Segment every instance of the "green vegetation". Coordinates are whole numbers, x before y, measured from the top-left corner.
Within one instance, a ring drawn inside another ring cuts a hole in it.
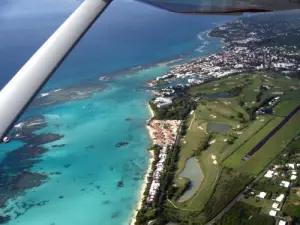
[[[283,208],[283,211],[284,213],[293,217],[300,217],[300,205],[290,204],[285,204]]]
[[[159,80],[156,85],[159,86],[163,86],[168,84],[169,82],[165,80]]]
[[[255,73],[228,77],[215,80],[183,90],[178,93],[171,106],[163,109],[158,109],[151,103],[157,119],[183,119],[183,123],[178,146],[171,151],[162,180],[161,193],[152,208],[144,208],[144,216],[148,221],[155,216],[155,224],[162,224],[168,221],[191,225],[202,224],[212,219],[254,180],[258,174],[272,162],[284,165],[292,160],[299,161],[298,154],[300,154],[300,139],[285,151],[286,157],[277,157],[300,132],[300,112],[297,113],[253,154],[246,160],[241,160],[276,127],[300,102],[295,96],[300,96],[299,81],[294,78],[288,79],[280,75],[273,74]],[[228,211],[218,223],[218,225],[243,224],[275,224],[274,218],[268,215],[272,202],[271,198],[275,198],[281,193],[288,195],[289,199],[284,206],[284,213],[296,218],[297,210],[292,210],[290,206],[299,201],[298,190],[289,192],[286,188],[280,186],[281,179],[273,180],[262,178],[251,185],[254,190],[255,194],[247,194]],[[195,194],[185,202],[178,202],[179,197],[186,191],[191,182],[187,179],[178,176],[183,171],[187,160],[192,157],[196,157],[204,175],[201,185]],[[274,111],[273,115],[257,115],[256,112],[261,106]],[[261,191],[269,193],[266,199],[260,201],[255,195]],[[280,102],[272,107],[268,104],[270,100],[280,95]],[[300,185],[300,179],[293,182],[293,189]],[[278,169],[280,173],[288,176],[287,171]]]
[[[271,192],[276,194],[277,195],[286,191],[286,188],[280,186],[280,182],[277,180],[272,180],[265,178],[263,178],[258,181],[258,182],[253,185],[253,188],[256,190],[267,192]]]
[[[189,94],[184,91],[182,91],[173,101],[172,105],[166,108],[157,108],[155,104],[151,101],[149,103],[155,114],[154,119],[160,119],[158,120],[169,119],[184,120],[189,114],[192,110],[196,108],[196,102],[191,98]]]
[[[227,147],[226,151],[223,151],[223,152],[220,157],[221,161],[223,161],[238,150],[256,134],[268,124],[273,118],[272,116],[264,115],[265,116],[260,116],[260,118],[259,119],[254,121],[248,125],[249,126],[244,127],[242,135],[240,135],[238,139],[234,141],[231,145]],[[222,164],[225,165],[226,161]],[[229,164],[229,168],[231,165],[232,164]]]
[[[245,196],[241,199],[241,203],[242,202],[248,205],[256,207],[261,208],[261,211],[264,211],[269,212],[270,208],[271,209],[272,202],[273,203],[274,202],[268,199],[261,199],[254,196],[249,196],[249,194],[245,194]]]
[[[266,125],[255,134],[251,136],[248,140],[245,141],[243,145],[242,145],[228,158],[223,162],[223,165],[228,167],[237,168],[241,167],[243,165],[244,161],[242,161],[243,157],[254,147],[278,125],[283,119],[280,117],[276,117],[272,119],[267,123]]]
[[[222,219],[217,222],[217,225],[234,225],[238,224],[249,225],[274,225],[275,221],[273,217],[270,217],[265,215],[259,214],[260,208],[254,207],[241,202],[237,202],[231,209],[231,210],[226,213],[222,218]]]
[[[212,219],[218,213],[239,193],[241,192],[252,179],[252,178],[245,174],[240,173],[229,168],[223,168],[222,172],[220,175],[220,179],[219,179],[212,196],[206,204],[204,208],[204,211],[208,220]]]
[[[276,132],[274,136],[263,145],[258,152],[253,155],[250,159],[246,161],[239,171],[255,174],[257,174],[262,171],[262,169],[268,165],[282,150],[292,141],[294,137],[298,135],[300,131],[299,120],[300,122],[300,111],[297,112],[280,130]]]
[[[280,103],[274,108],[274,112],[276,115],[285,116],[286,116],[294,109],[299,105],[300,105],[300,99],[297,99],[293,100],[287,100]]]
[[[161,215],[163,214],[163,206],[168,194],[169,195],[172,195],[172,184],[173,178],[176,168],[176,160],[178,159],[178,155],[179,149],[176,147],[169,149],[165,163],[165,167],[163,172],[160,178],[160,187],[158,193],[151,206],[146,204],[146,196],[148,195],[151,183],[153,179],[153,174],[150,175],[148,179],[148,184],[146,190],[144,194],[143,205],[142,209],[138,212],[137,217],[136,225],[143,224],[150,220],[155,218],[159,218],[156,224],[165,224],[165,221]],[[153,146],[154,152],[154,160],[151,168],[155,168],[155,166],[159,160],[159,150],[157,146]]]

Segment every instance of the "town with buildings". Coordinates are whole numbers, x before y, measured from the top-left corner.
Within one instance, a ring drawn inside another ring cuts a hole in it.
[[[258,181],[258,185],[256,185],[248,191],[246,202],[249,201],[249,198],[256,198],[256,202],[261,202],[266,203],[263,209],[268,211],[268,215],[272,217],[276,217],[278,220],[278,225],[284,225],[289,224],[284,217],[281,212],[283,207],[289,196],[288,196],[295,184],[298,178],[298,173],[300,169],[300,163],[290,162],[285,164],[278,164],[274,165],[264,173],[263,177]],[[272,187],[274,184],[275,188],[268,187],[263,191],[258,190],[265,188],[259,183],[269,183]],[[285,153],[282,157],[286,157]],[[298,196],[300,193],[296,192]],[[269,188],[269,191],[265,190]]]
[[[299,49],[300,41],[300,31],[296,32],[288,27],[281,27],[288,19],[289,25],[298,20],[287,18],[285,20],[273,21],[280,27],[280,37],[284,37],[284,41],[277,37],[276,29],[268,23],[260,21],[260,17],[253,17],[253,19],[242,19],[230,22],[225,25],[217,27],[210,31],[208,35],[212,37],[222,38],[225,44],[219,52],[207,56],[194,59],[189,62],[172,66],[168,73],[160,77],[156,77],[156,82],[161,81],[165,81],[171,84],[175,81],[182,83],[170,86],[167,94],[164,92],[167,90],[159,90],[159,96],[169,97],[156,100],[158,107],[165,107],[171,104],[172,99],[170,96],[174,95],[177,87],[196,85],[203,83],[208,80],[215,79],[231,75],[250,72],[261,71],[275,72],[291,76],[296,75],[300,73],[300,65],[299,61],[300,57]]]
[[[174,145],[176,141],[178,132],[181,122],[180,120],[150,120],[148,123],[148,129],[153,142],[153,145],[161,147],[159,154],[159,160],[155,166],[155,170],[153,172],[153,179],[150,188],[149,193],[146,199],[147,204],[150,205],[153,201],[156,196],[158,190],[160,186],[160,180],[161,174],[164,169],[164,164],[168,153],[168,149]]]

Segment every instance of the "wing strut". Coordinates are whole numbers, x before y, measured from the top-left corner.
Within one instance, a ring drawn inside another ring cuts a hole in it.
[[[90,27],[109,4],[112,0],[85,0],[76,10],[37,51],[0,92],[0,140],[4,140],[3,139],[15,122],[20,116],[35,96],[44,85],[73,48]]]

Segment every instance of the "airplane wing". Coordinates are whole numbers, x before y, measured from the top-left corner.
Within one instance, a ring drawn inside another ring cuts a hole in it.
[[[285,10],[296,9],[300,8],[300,0],[137,0],[137,1],[145,3],[161,8],[174,12],[183,13],[190,13],[213,14],[226,14],[250,12],[265,12],[270,11]]]

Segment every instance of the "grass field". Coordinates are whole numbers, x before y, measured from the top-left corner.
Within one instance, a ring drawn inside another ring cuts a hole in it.
[[[252,225],[274,225],[276,220],[272,217],[261,214],[260,213],[260,209],[261,208],[252,206],[243,202],[237,202],[222,218],[222,219],[217,222],[217,225],[233,225],[237,224]]]
[[[197,96],[199,93],[204,94],[209,94],[218,93],[227,92],[231,90],[236,87],[244,87],[246,82],[247,76],[234,76],[226,78],[219,80],[213,81],[199,86],[195,86],[190,89],[190,92],[193,96]]]
[[[266,136],[284,119],[280,117],[275,117],[265,124],[265,126],[261,129],[243,144],[231,155],[222,163],[222,165],[227,167],[234,168],[236,169],[241,167],[244,163],[244,161],[242,161],[242,158],[256,145]],[[249,136],[251,135],[250,133]]]
[[[300,111],[298,111],[279,131],[275,133],[273,137],[266,142],[259,151],[258,151],[248,160],[239,168],[239,171],[252,174],[257,174],[271,162],[288,144],[295,136],[299,134],[300,130]]]
[[[242,133],[239,137],[233,144],[228,146],[226,150],[222,153],[220,157],[220,161],[223,161],[236,151],[238,149],[249,140],[250,140],[253,135],[259,131],[265,126],[267,125],[269,121],[273,119],[273,116],[270,116],[266,115],[264,116],[260,116],[260,118],[259,119],[254,121],[242,130]]]
[[[268,215],[269,211],[272,209],[272,205],[274,202],[274,201],[267,199],[260,199],[256,197],[252,196],[251,196],[247,198],[243,197],[241,200],[241,202],[246,203],[248,205],[254,206],[255,207],[260,208],[260,212]]]
[[[299,105],[300,105],[300,99],[296,99],[294,100],[287,100],[279,103],[274,109],[274,114],[283,116],[287,116],[291,111]]]
[[[194,222],[205,221],[214,216],[221,210],[260,172],[273,160],[300,131],[300,111],[295,115],[248,160],[244,162],[242,159],[248,152],[272,131],[283,119],[289,113],[300,103],[300,99],[293,99],[293,91],[299,88],[299,80],[276,75],[266,75],[260,72],[254,75],[232,76],[190,88],[189,93],[198,100],[198,106],[194,113],[187,118],[187,134],[181,138],[179,158],[174,183],[180,188],[186,187],[187,179],[179,179],[179,174],[183,171],[186,161],[193,156],[197,158],[204,176],[199,189],[192,198],[184,202],[177,202],[173,199],[166,202],[166,209],[167,217],[179,221],[183,224],[202,224]],[[255,118],[255,112],[268,97],[280,96],[282,100],[274,109],[276,115],[261,115]],[[254,198],[250,197],[241,201],[256,208],[262,208],[263,213],[267,213],[269,209],[269,200],[257,202]],[[208,127],[209,123],[222,123],[230,126],[227,133],[209,132]],[[217,164],[213,163],[212,155],[216,156]],[[207,142],[214,142],[203,150]],[[257,218],[262,217],[266,216],[258,213]],[[233,137],[233,142],[227,141]],[[284,97],[288,94],[289,98]]]
[[[185,182],[178,176],[185,166],[186,160],[195,155],[195,150],[204,146],[205,141],[209,136],[210,140],[215,142],[209,146],[207,150],[201,151],[200,155],[196,156],[200,164],[200,166],[204,175],[204,178],[198,191],[191,199],[184,202],[174,202],[179,208],[186,208],[193,211],[194,209],[201,210],[208,200],[213,192],[213,187],[217,180],[219,173],[219,166],[213,163],[212,155],[216,156],[218,161],[219,156],[228,145],[224,140],[227,135],[217,134],[210,135],[207,130],[207,122],[220,122],[236,126],[238,122],[234,120],[230,120],[228,116],[221,116],[225,112],[234,115],[238,113],[237,111],[233,111],[232,108],[227,106],[221,102],[217,101],[210,102],[208,99],[203,106],[200,104],[194,115],[189,116],[187,125],[191,128],[187,130],[187,134],[181,139],[181,149],[178,164],[178,169],[176,173],[175,183],[179,188],[184,187]],[[213,113],[213,115],[219,115],[215,119],[209,115]],[[217,104],[217,107],[212,104]],[[207,110],[211,108],[211,111]]]
[[[218,181],[214,189],[213,195],[212,196],[207,203],[204,208],[204,211],[207,216],[207,220],[209,221],[211,219],[225,207],[238,193],[242,191],[253,178],[252,177],[229,168],[223,168]]]
[[[181,141],[181,148],[180,155],[178,163],[178,169],[176,173],[175,181],[174,183],[180,188],[184,186],[184,181],[178,177],[181,171],[182,172],[185,166],[186,161],[194,155],[194,150],[202,147],[209,136],[206,132],[205,122],[199,121],[201,120],[194,119],[192,124],[190,128],[185,136]],[[205,175],[200,188],[195,197],[192,198],[192,201],[189,200],[185,202],[180,203],[174,202],[178,207],[185,208],[193,209],[199,207],[195,207],[192,203],[194,198],[197,198],[198,193],[205,193],[205,196],[200,196],[201,199],[200,204],[202,201],[204,206],[205,202],[205,199],[209,198],[208,192],[211,187],[212,186],[216,176],[217,176],[218,166],[213,164],[209,154],[201,154],[201,156],[197,157],[199,161],[202,171],[205,174],[210,173],[210,177]],[[203,127],[204,130],[199,129],[199,126]]]
[[[257,77],[252,78],[250,84],[245,86],[242,90],[240,98],[244,101],[246,106],[256,105],[257,104],[256,100],[256,96],[260,93],[260,86],[262,85],[262,81],[259,76],[255,76]]]

